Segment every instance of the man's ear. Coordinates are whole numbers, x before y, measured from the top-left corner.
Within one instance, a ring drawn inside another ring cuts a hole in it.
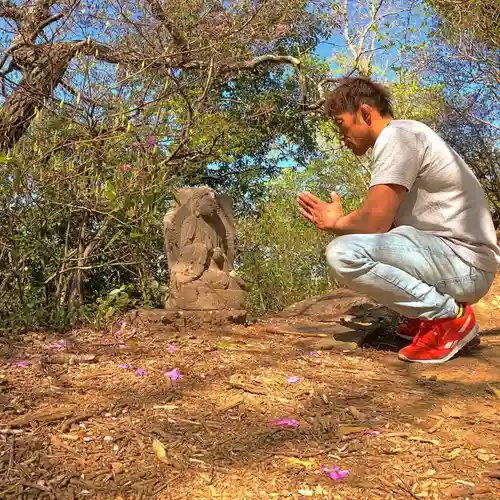
[[[360,113],[363,119],[367,124],[367,125],[371,125],[372,123],[372,118],[371,114],[372,112],[372,108],[370,105],[362,103],[360,107]]]

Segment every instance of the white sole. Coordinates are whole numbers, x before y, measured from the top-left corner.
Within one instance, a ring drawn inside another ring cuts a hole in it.
[[[464,347],[472,340],[473,340],[478,333],[479,332],[479,328],[478,324],[475,324],[471,331],[460,341],[456,344],[452,350],[445,356],[441,358],[437,359],[426,360],[414,359],[410,359],[399,353],[398,354],[399,359],[409,362],[429,364],[441,364],[446,362],[454,356]]]

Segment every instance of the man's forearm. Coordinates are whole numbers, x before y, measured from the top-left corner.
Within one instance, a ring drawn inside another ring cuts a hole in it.
[[[344,216],[337,220],[332,230],[336,235],[357,234],[375,234],[388,232],[391,227],[391,222],[387,221],[387,217],[371,213],[361,208],[347,215]]]

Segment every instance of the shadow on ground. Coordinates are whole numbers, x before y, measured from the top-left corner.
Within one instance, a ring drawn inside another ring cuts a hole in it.
[[[255,326],[234,328],[231,333],[220,331],[152,334],[132,327],[118,335],[81,330],[64,337],[66,349],[76,355],[96,353],[99,361],[89,364],[43,364],[40,356],[59,338],[32,333],[2,351],[0,462],[2,468],[0,492],[1,498],[82,498],[206,498],[301,498],[300,491],[328,498],[356,499],[398,498],[449,498],[463,487],[483,491],[482,498],[498,498],[498,481],[489,476],[497,469],[494,443],[499,442],[499,402],[487,386],[500,386],[499,347],[488,345],[439,367],[405,364],[382,345],[372,344],[349,353],[326,351],[311,354],[298,337],[271,334]],[[343,481],[333,481],[320,469],[321,464],[351,471]],[[296,429],[273,425],[275,419],[295,419],[299,424]],[[163,372],[177,367],[184,377],[172,382]],[[33,363],[26,368],[9,366],[14,359],[28,359]],[[388,345],[395,340],[392,322],[387,328]],[[155,454],[153,443],[155,439],[162,443]],[[290,383],[289,377],[298,377],[299,381]]]

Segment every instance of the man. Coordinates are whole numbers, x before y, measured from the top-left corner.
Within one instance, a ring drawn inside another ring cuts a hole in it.
[[[298,197],[302,215],[319,229],[327,230],[338,236],[328,246],[326,252],[327,261],[338,281],[369,296],[406,317],[398,329],[399,335],[413,341],[398,353],[401,360],[425,363],[444,363],[472,341],[477,341],[478,327],[470,305],[482,299],[492,284],[500,258],[493,221],[480,183],[460,156],[426,125],[416,121],[394,119],[389,92],[383,86],[364,78],[350,78],[342,81],[335,91],[328,95],[325,106],[327,115],[338,125],[341,142],[359,156],[372,149],[373,167],[369,192],[361,208],[347,215],[343,212],[339,195],[331,193],[331,202],[324,202],[311,193],[301,193]]]

